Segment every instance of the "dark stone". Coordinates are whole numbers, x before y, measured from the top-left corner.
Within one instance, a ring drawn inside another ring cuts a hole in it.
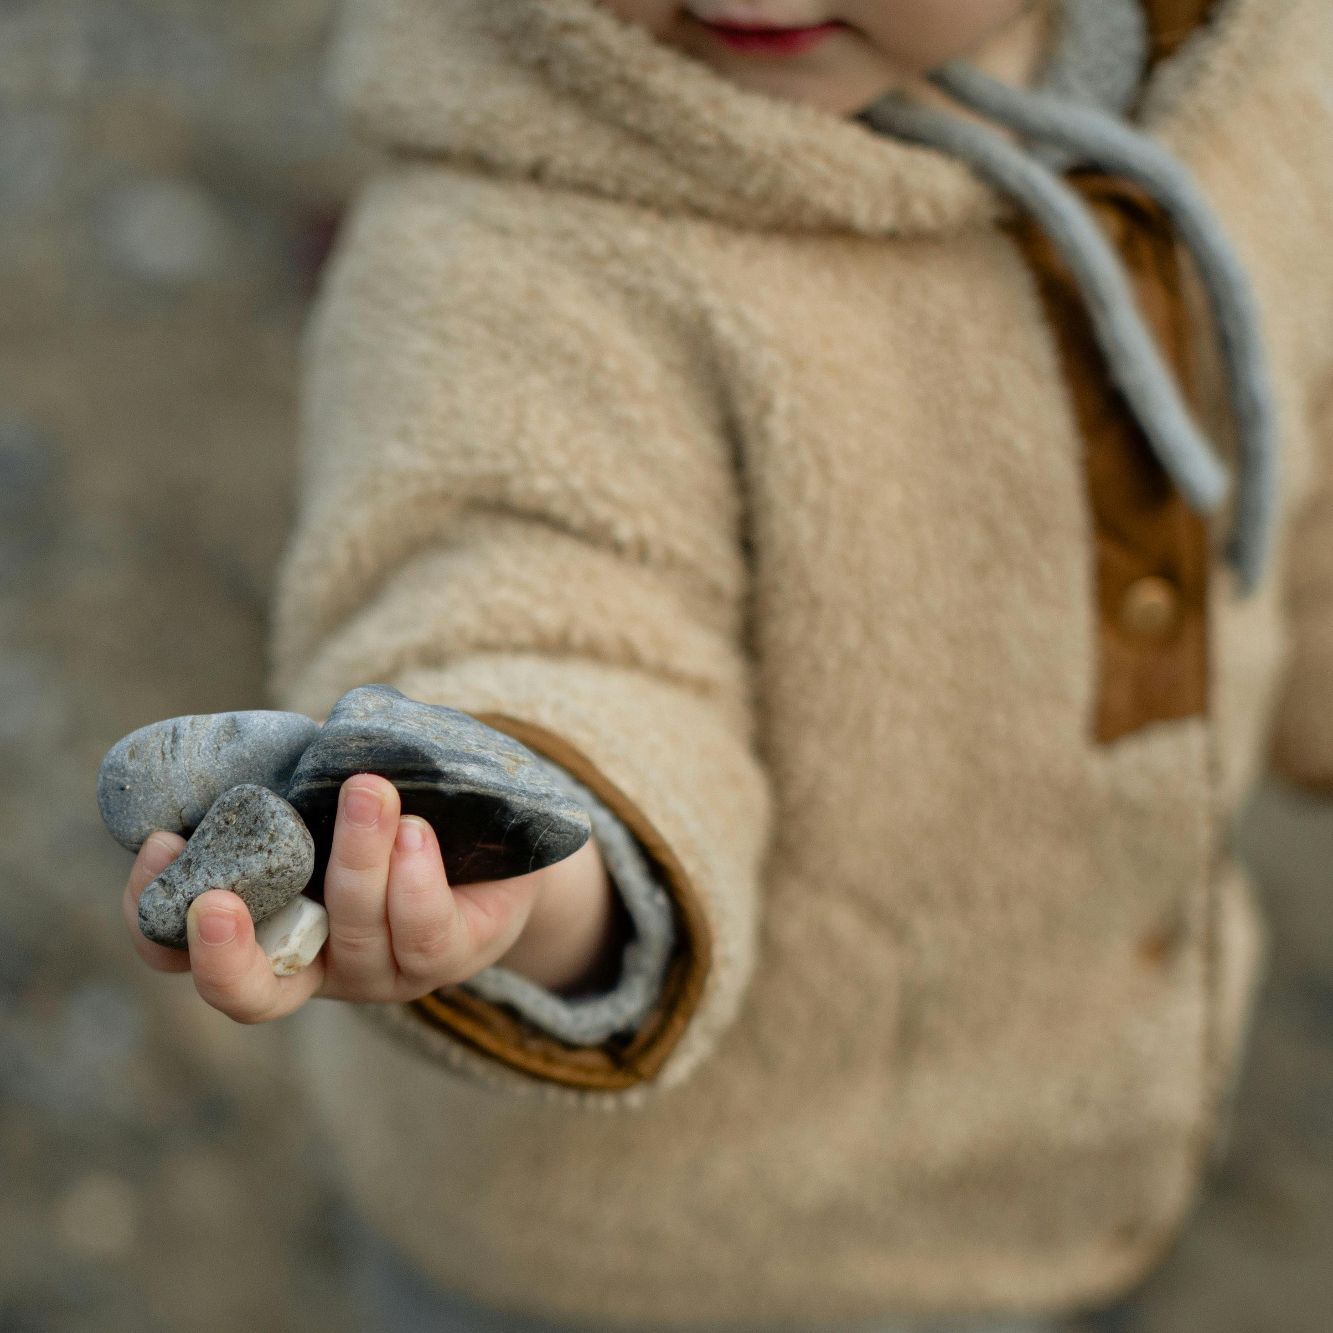
[[[403,814],[418,814],[431,824],[440,843],[446,876],[453,885],[522,875],[562,860],[581,848],[592,833],[588,812],[550,780],[538,756],[513,738],[456,709],[413,701],[391,686],[372,683],[346,692],[337,702],[293,773],[286,796],[306,821],[318,849],[314,882],[321,892],[341,784],[355,773],[375,773],[388,779],[398,789]]]
[[[282,798],[264,786],[246,783],[231,787],[212,804],[178,858],[145,888],[139,903],[139,926],[146,937],[173,948],[187,949],[186,915],[190,904],[201,893],[217,887],[239,894],[257,923],[292,900],[310,880],[315,862],[313,841],[299,814]]]
[[[302,714],[267,709],[176,717],[144,726],[122,738],[105,754],[98,772],[97,800],[104,823],[121,844],[135,852],[156,828],[189,837],[221,794],[238,784],[256,784],[282,795],[300,755],[320,731],[317,722]]]

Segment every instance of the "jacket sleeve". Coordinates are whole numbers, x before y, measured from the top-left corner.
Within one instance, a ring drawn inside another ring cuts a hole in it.
[[[756,753],[750,660],[744,641],[749,578],[740,535],[743,510],[716,371],[681,305],[645,299],[633,273],[601,265],[533,218],[530,198],[500,210],[492,181],[483,186],[438,167],[407,168],[375,181],[358,201],[325,277],[304,339],[297,515],[280,565],[270,618],[269,694],[275,706],[323,717],[341,693],[359,683],[388,682],[413,699],[456,707],[513,736],[578,780],[625,827],[670,901],[674,943],[651,1011],[633,1028],[593,1045],[572,1045],[515,1013],[496,976],[436,991],[408,1004],[352,1006],[426,1055],[467,1076],[523,1094],[631,1102],[681,1081],[709,1054],[736,1013],[752,968],[759,876],[771,825],[770,782]],[[614,826],[603,820],[602,848],[615,846]]]
[[[572,1045],[595,1045],[616,1034],[637,1032],[660,999],[666,969],[676,937],[669,893],[652,870],[650,859],[624,823],[582,783],[561,767],[539,756],[553,780],[589,812],[593,832],[613,887],[624,906],[633,933],[624,948],[616,980],[607,991],[565,997],[499,965],[492,965],[461,985],[486,1000],[511,1006],[523,1019]]]
[[[1285,596],[1290,652],[1275,714],[1270,755],[1272,769],[1285,779],[1307,789],[1333,795],[1333,374],[1328,374],[1315,396],[1310,421],[1315,470],[1311,488],[1290,521],[1285,562]]]

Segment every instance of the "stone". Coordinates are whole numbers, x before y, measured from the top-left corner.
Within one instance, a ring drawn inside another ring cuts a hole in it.
[[[102,208],[100,232],[112,260],[141,280],[164,283],[184,283],[204,277],[220,268],[229,243],[229,227],[224,214],[198,184],[187,179],[166,177],[133,182],[117,188]]]
[[[280,796],[264,786],[243,782],[224,791],[209,809],[178,857],[144,889],[138,908],[139,927],[147,938],[172,948],[188,949],[186,917],[190,903],[204,891],[218,887],[240,895],[256,924],[290,902],[309,882],[314,866],[314,843],[298,812]]]
[[[280,976],[295,975],[313,962],[329,935],[328,913],[320,903],[302,893],[257,924],[256,939],[271,963],[274,974]]]
[[[294,770],[286,797],[304,818],[318,848],[315,879],[321,892],[341,784],[354,773],[375,773],[388,779],[399,792],[402,813],[420,815],[432,825],[440,845],[447,879],[453,885],[512,877],[561,861],[582,847],[592,833],[588,811],[553,782],[536,754],[513,738],[456,709],[413,701],[388,684],[367,684],[342,694]]]
[[[122,845],[135,852],[156,828],[189,837],[218,797],[236,784],[257,784],[283,795],[298,758],[319,732],[318,723],[302,714],[267,709],[174,717],[144,726],[123,737],[104,756],[98,773],[97,792],[100,813],[109,830]]]

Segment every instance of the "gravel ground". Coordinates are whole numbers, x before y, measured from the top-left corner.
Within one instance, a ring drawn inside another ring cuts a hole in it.
[[[341,139],[314,77],[328,1],[12,0],[0,7],[0,649],[0,1029],[0,1330],[350,1329],[354,1323],[335,1247],[336,1194],[286,1068],[293,1023],[245,1029],[202,1004],[185,977],[152,974],[131,954],[118,904],[130,857],[102,829],[93,798],[96,767],[107,746],[142,723],[178,714],[262,706],[264,628],[270,577],[289,519],[295,342],[318,262],[363,155]],[[1333,1320],[1333,978],[1333,810],[1276,786],[1262,787],[1245,817],[1240,841],[1262,882],[1275,950],[1227,1153],[1177,1251],[1131,1301],[1076,1326],[1101,1333],[1316,1333]]]

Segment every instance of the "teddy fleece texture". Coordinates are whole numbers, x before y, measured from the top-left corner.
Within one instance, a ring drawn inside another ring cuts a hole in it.
[[[1057,7],[1041,6],[1052,30],[1033,86],[1014,87],[956,58],[931,73],[935,84],[979,116],[918,104],[901,92],[890,92],[859,112],[858,118],[873,128],[955,154],[1032,213],[1073,273],[1107,368],[1148,444],[1187,502],[1207,513],[1217,510],[1234,484],[1237,491],[1227,554],[1248,592],[1262,578],[1276,509],[1276,422],[1263,344],[1249,281],[1226,236],[1181,164],[1146,134],[1124,123],[1149,64],[1152,17],[1138,0],[1065,0]],[[1237,438],[1237,476],[1233,479],[1194,419],[1181,386],[1140,312],[1116,251],[1062,172],[1088,164],[1128,177],[1165,208],[1205,287],[1222,354]],[[661,910],[662,891],[631,831],[581,783],[577,794],[595,809],[598,839],[636,926],[610,993],[567,1000],[494,965],[463,986],[516,1009],[524,1018],[565,1039],[592,1043],[641,1026],[657,999],[648,960],[663,964],[675,944],[670,912]],[[986,116],[1028,138],[1017,142],[980,119]],[[557,782],[568,777],[558,765],[549,765]],[[655,970],[659,986],[666,976],[660,965]]]
[[[1134,117],[1188,167],[1233,244],[1255,293],[1278,411],[1282,510],[1270,577],[1248,598],[1222,563],[1211,585],[1211,710],[1098,744],[1089,731],[1096,649],[1080,437],[1032,276],[998,223],[1014,205],[958,161],[826,113],[743,90],[587,0],[370,0],[350,10],[336,67],[349,110],[397,155],[365,189],[341,239],[307,334],[299,510],[272,608],[273,705],[319,716],[351,685],[382,680],[421,700],[512,719],[648,838],[702,985],[680,991],[666,1057],[630,1086],[608,1090],[530,1075],[404,1006],[311,1005],[299,1019],[298,1059],[348,1186],[373,1220],[435,1280],[489,1305],[596,1324],[738,1320],[805,1328],[902,1309],[1055,1309],[1116,1294],[1164,1253],[1191,1204],[1236,1060],[1263,944],[1247,877],[1228,849],[1229,820],[1267,758],[1294,779],[1333,787],[1333,254],[1333,12],[1320,0],[1218,0],[1209,23],[1152,72]],[[1226,379],[1200,336],[1201,419],[1211,439],[1227,439]]]

